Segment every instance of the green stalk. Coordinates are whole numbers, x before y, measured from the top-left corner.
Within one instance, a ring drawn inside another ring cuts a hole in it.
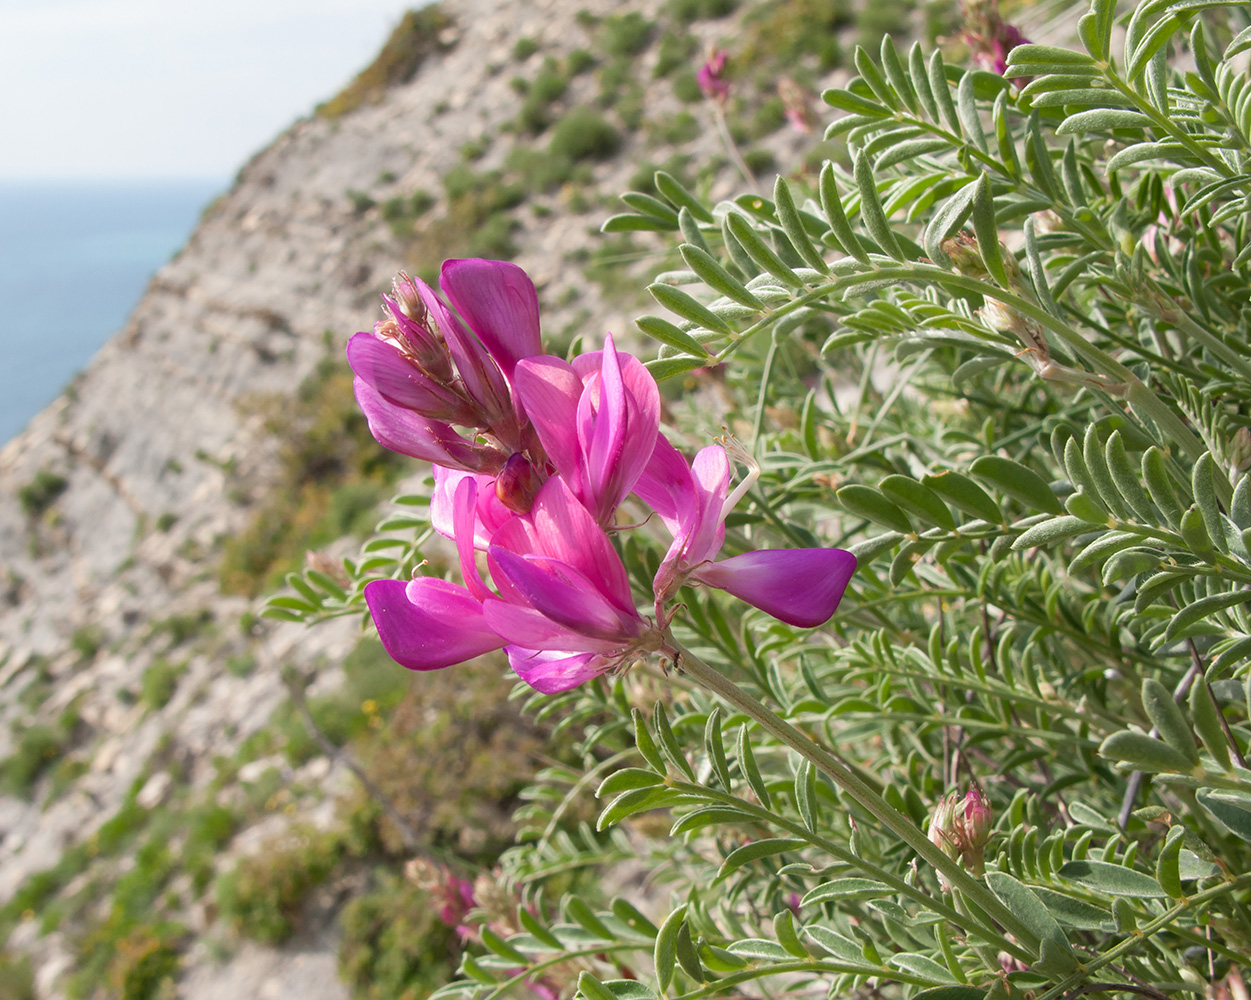
[[[822,748],[728,678],[696,657],[675,640],[670,639],[672,645],[680,655],[682,671],[753,719],[764,729],[809,761],[910,847],[927,863],[943,875],[947,882],[977,904],[983,911],[1019,940],[1029,940],[1035,936],[982,882],[972,876],[956,861],[945,854],[909,819],[889,804],[845,763]]]

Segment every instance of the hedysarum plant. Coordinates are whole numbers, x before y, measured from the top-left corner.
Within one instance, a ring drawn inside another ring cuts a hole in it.
[[[621,510],[652,525],[611,534],[644,627],[667,628],[680,670],[663,655],[532,702],[586,727],[577,751],[527,791],[523,840],[500,863],[528,900],[559,884],[569,896],[528,912],[522,932],[484,945],[439,997],[499,998],[539,970],[572,967],[560,985],[587,1000],[699,1000],[712,994],[980,998],[1237,994],[1251,957],[1251,781],[1247,682],[1251,674],[1251,328],[1251,176],[1245,5],[1141,3],[1117,33],[1115,5],[1097,0],[1079,24],[1079,48],[1015,44],[999,77],[884,41],[880,56],[856,53],[857,78],[827,93],[829,139],[847,141],[849,170],[828,162],[815,182],[779,179],[769,199],[751,193],[710,206],[663,174],[655,186],[668,207],[632,197],[638,212],[606,228],[677,233],[679,259],[652,291],[667,314],[638,321],[663,344],[647,371],[686,382],[663,416],[679,456],[654,453]],[[716,590],[715,567],[754,552],[848,547],[860,562],[834,618],[812,631],[746,606]],[[409,529],[399,557],[367,553],[343,599],[313,581],[277,611],[296,617],[361,609],[363,588],[380,574],[407,577],[419,554]],[[626,855],[665,877],[650,899],[603,890]],[[697,435],[715,398],[751,461]],[[583,790],[597,783],[605,802],[596,831],[578,826]],[[477,501],[474,543],[485,552],[502,509]],[[626,739],[622,714],[657,689],[663,698]],[[662,462],[672,470],[658,489],[648,476]]]

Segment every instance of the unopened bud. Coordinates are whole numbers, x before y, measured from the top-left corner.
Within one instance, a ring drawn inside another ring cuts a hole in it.
[[[989,278],[989,272],[981,254],[976,235],[966,229],[943,241],[941,247],[950,259],[955,270],[965,276],[981,279]]]
[[[1230,450],[1230,462],[1235,471],[1244,472],[1251,468],[1251,430],[1246,427],[1240,427],[1235,433],[1232,440]]]
[[[496,496],[506,508],[520,514],[529,513],[542,481],[528,458],[520,453],[513,453],[507,460],[496,478]]]
[[[705,62],[697,74],[697,82],[702,92],[708,99],[723,102],[728,98],[730,91],[730,84],[724,77],[725,70],[728,60],[728,55],[723,49],[712,49]]]

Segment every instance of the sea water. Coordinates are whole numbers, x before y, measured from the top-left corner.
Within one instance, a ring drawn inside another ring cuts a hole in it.
[[[0,181],[0,445],[18,433],[39,410],[49,404],[113,333],[121,329],[154,272],[184,244],[204,208],[225,186],[220,180],[142,181]]]

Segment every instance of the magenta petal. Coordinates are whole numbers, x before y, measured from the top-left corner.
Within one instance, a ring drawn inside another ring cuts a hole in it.
[[[602,652],[620,645],[576,633],[549,619],[533,608],[523,604],[513,604],[497,599],[489,599],[483,603],[483,613],[490,627],[509,643],[523,646],[528,649],[558,649],[583,652]]]
[[[552,465],[576,488],[583,478],[582,456],[576,429],[578,403],[583,387],[581,380],[570,365],[554,356],[535,356],[519,362],[514,373],[516,391]]]
[[[380,580],[365,585],[365,598],[385,649],[394,660],[409,669],[428,670],[444,668],[502,647],[505,643],[486,623],[480,604],[461,588],[450,590],[422,589],[416,595],[428,606],[422,607],[410,600],[409,584],[396,580]],[[448,618],[454,615],[459,619],[460,626],[448,624]],[[428,581],[454,588],[443,581]]]
[[[834,613],[856,567],[856,557],[848,551],[830,548],[762,550],[747,553],[701,567],[691,575],[692,579],[723,590],[789,624],[805,628],[815,627],[827,621]]]
[[[609,664],[603,657],[593,653],[540,652],[509,645],[506,649],[512,669],[531,687],[543,693],[557,693],[572,689],[603,672]]]
[[[474,468],[480,463],[477,454],[454,433],[448,425],[430,420],[409,409],[398,406],[382,397],[374,387],[358,376],[354,381],[354,390],[358,404],[366,417],[371,434],[385,448],[413,457],[457,468]],[[452,438],[462,441],[459,446]]]
[[[441,419],[454,419],[462,415],[463,403],[456,395],[426,376],[392,344],[382,340],[370,333],[358,333],[351,338],[347,346],[347,357],[355,375],[369,384],[381,397],[389,402]]]
[[[692,476],[696,486],[696,513],[691,523],[685,527],[688,535],[686,550],[683,555],[684,563],[690,566],[715,558],[724,541],[725,529],[722,513],[727,498],[731,471],[728,456],[722,446],[714,445],[700,450],[692,463]]]
[[[476,600],[481,601],[491,595],[484,584],[476,564],[474,540],[477,517],[476,511],[478,495],[476,478],[467,476],[457,484],[453,498],[453,532],[463,579],[466,587]]]
[[[609,603],[596,587],[594,583],[573,567],[549,557],[537,556],[524,557],[492,545],[489,551],[493,578],[498,580],[502,572],[524,597],[527,604],[561,626],[582,635],[605,640],[626,642],[636,632],[631,621]]]
[[[477,259],[445,260],[441,270],[440,285],[452,304],[478,336],[509,379],[518,361],[524,358],[542,353],[537,294],[531,281],[521,268],[511,263]]]
[[[473,529],[474,548],[485,551],[489,545],[494,534],[503,524],[514,517],[514,513],[503,506],[495,495],[494,477],[487,475],[474,475],[462,470],[448,469],[435,463],[433,470],[435,483],[430,502],[430,523],[435,530],[445,537],[453,540],[457,538],[453,517],[453,499],[457,487],[464,478],[473,478],[477,488],[476,516]]]
[[[553,477],[541,488],[529,515],[535,531],[535,553],[553,557],[572,566],[594,583],[597,589],[623,612],[633,615],[635,611],[627,574],[619,556],[605,533],[559,477]],[[509,544],[513,551],[521,552]]]
[[[654,510],[672,534],[677,535],[681,525],[691,517],[696,500],[696,493],[689,466],[680,452],[662,434],[658,433],[651,457],[634,486],[634,493]]]

